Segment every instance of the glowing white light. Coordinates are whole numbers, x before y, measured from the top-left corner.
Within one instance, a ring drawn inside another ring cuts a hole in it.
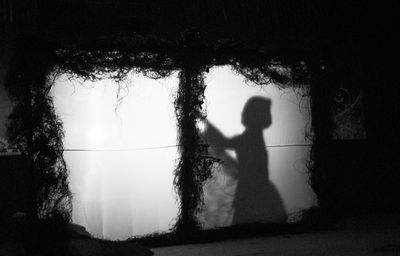
[[[178,156],[176,147],[163,147],[175,145],[177,131],[173,103],[173,95],[179,83],[176,76],[158,81],[139,76],[132,76],[127,91],[122,92],[123,100],[119,106],[116,91],[116,84],[110,81],[72,83],[64,77],[60,78],[53,89],[57,111],[63,121],[66,133],[65,148],[76,149],[94,149],[100,151],[82,152],[64,152],[70,171],[70,186],[74,195],[73,208],[73,221],[85,226],[93,235],[114,239],[125,239],[133,235],[143,234],[159,231],[166,231],[174,222],[177,211],[176,197],[172,185],[172,173]],[[245,85],[243,77],[236,75],[227,67],[212,69],[207,76],[206,102],[205,106],[208,112],[208,119],[228,137],[241,133],[245,129],[241,123],[241,113],[244,105],[249,98],[255,95],[269,97],[272,101],[272,124],[264,133],[264,139],[267,145],[303,144],[308,143],[305,137],[306,127],[310,121],[308,99],[302,100],[292,90],[282,91],[272,85],[263,89],[250,83]],[[282,197],[288,214],[315,204],[315,197],[308,183],[306,164],[308,157],[308,147],[268,148],[270,178],[274,183]],[[228,177],[216,175],[213,181],[214,185],[206,189],[207,210],[214,222],[204,223],[209,227],[217,225],[229,225],[232,217],[232,209],[229,204],[235,189],[234,181]],[[218,204],[210,198],[217,193],[228,195],[219,199]],[[236,158],[235,151],[226,151],[231,157]],[[222,208],[222,215],[211,215]]]
[[[301,95],[304,91],[291,89],[281,90],[272,84],[263,88],[249,82],[245,83],[243,77],[236,75],[228,67],[212,68],[206,80],[207,87],[205,92],[207,113],[207,119],[228,138],[242,133],[245,129],[241,122],[241,114],[244,106],[249,99],[254,96],[260,96],[270,98],[272,102],[271,109],[272,125],[263,131],[264,140],[267,146],[284,146],[282,147],[267,147],[269,174],[270,179],[276,187],[283,200],[286,210],[289,215],[312,206],[316,203],[315,195],[308,183],[307,162],[309,158],[309,142],[305,136],[310,123],[310,108],[308,98]],[[230,225],[233,214],[232,203],[234,199],[237,181],[220,171],[215,173],[215,177],[206,185],[206,209],[202,219],[207,227]],[[226,150],[226,154],[236,160],[236,153],[232,150]]]
[[[126,94],[118,106],[116,84],[110,81],[76,83],[71,86],[71,82],[63,77],[58,80],[53,91],[57,111],[63,121],[66,132],[65,148],[96,150],[87,152],[65,152],[65,157],[71,171],[70,180],[71,191],[75,194],[73,204],[73,221],[84,226],[96,236],[117,239],[125,239],[135,235],[168,230],[176,216],[177,210],[176,199],[172,186],[172,174],[177,156],[176,139],[176,126],[171,95],[177,83],[176,77],[167,79],[162,82],[156,81],[139,76],[131,77],[132,85],[124,93]],[[157,149],[164,146],[170,147]]]

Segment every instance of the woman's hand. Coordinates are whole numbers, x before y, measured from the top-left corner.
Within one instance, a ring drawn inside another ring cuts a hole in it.
[[[205,122],[205,128],[203,133],[202,134],[205,140],[208,142],[219,146],[224,145],[227,139],[225,137],[212,123],[207,120]]]

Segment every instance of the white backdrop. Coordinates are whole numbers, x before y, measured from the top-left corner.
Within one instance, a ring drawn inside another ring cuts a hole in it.
[[[208,114],[206,118],[228,138],[241,134],[245,129],[241,122],[242,111],[247,101],[254,96],[269,98],[272,102],[271,107],[272,125],[263,131],[264,141],[267,147],[269,176],[270,180],[277,189],[283,201],[283,204],[290,221],[293,214],[316,204],[316,197],[309,185],[306,165],[309,158],[310,143],[305,136],[311,124],[309,98],[301,96],[306,91],[290,89],[282,90],[273,85],[262,88],[250,82],[245,82],[244,78],[234,73],[227,67],[219,67],[212,70],[208,76],[206,94]],[[234,211],[232,204],[234,199],[237,179],[225,174],[224,169],[231,167],[222,165],[206,186],[206,205],[203,217],[206,227],[222,226],[231,224]],[[236,159],[235,152],[227,149],[227,154]]]
[[[86,227],[94,236],[116,239],[123,239],[136,235],[168,230],[174,222],[177,211],[176,196],[172,187],[172,175],[178,156],[176,145],[176,123],[173,105],[174,92],[178,84],[176,73],[168,79],[152,80],[134,74],[126,84],[129,88],[121,92],[122,100],[118,106],[116,84],[107,80],[94,83],[88,82],[69,81],[66,76],[59,78],[53,90],[57,113],[62,119],[66,133],[65,142],[65,157],[70,170],[70,186],[74,195],[73,206],[73,221]],[[227,137],[244,132],[239,118],[244,105],[249,98],[255,95],[260,95],[272,99],[272,125],[264,131],[264,139],[268,148],[270,181],[274,183],[282,198],[286,212],[290,214],[309,207],[315,204],[315,196],[308,184],[306,164],[310,147],[305,138],[306,127],[310,124],[308,98],[301,98],[292,90],[281,91],[272,85],[262,89],[249,83],[244,83],[243,77],[236,75],[227,67],[213,68],[207,76],[206,105],[209,120]],[[232,219],[232,209],[231,204],[234,193],[235,181],[221,172],[215,172],[214,178],[206,185],[206,207],[200,218],[206,227],[229,225]],[[227,152],[233,156],[235,152]]]

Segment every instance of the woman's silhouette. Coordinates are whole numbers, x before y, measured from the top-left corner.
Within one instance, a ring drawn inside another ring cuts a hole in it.
[[[270,110],[271,104],[271,100],[263,97],[252,97],[246,103],[241,115],[242,123],[245,127],[245,131],[241,134],[232,138],[227,138],[214,126],[210,123],[207,124],[203,136],[211,146],[218,157],[222,157],[227,168],[225,168],[229,175],[237,178],[237,185],[233,205],[234,213],[232,224],[236,224],[256,222],[282,222],[286,221],[286,212],[281,198],[273,183],[269,180],[268,165],[268,156],[265,143],[263,137],[263,130],[269,127],[272,123]],[[236,160],[226,154],[224,149],[232,149],[236,152],[237,158]]]

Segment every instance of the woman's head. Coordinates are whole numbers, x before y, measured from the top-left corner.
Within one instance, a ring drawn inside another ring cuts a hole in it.
[[[271,125],[272,121],[270,110],[271,104],[271,99],[257,96],[249,99],[246,103],[243,109],[242,114],[242,124],[247,128],[259,129],[263,129],[267,128]]]

